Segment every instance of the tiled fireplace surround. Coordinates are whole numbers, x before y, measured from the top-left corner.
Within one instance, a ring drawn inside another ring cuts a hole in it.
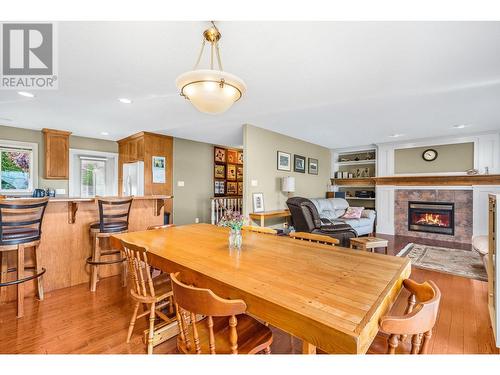
[[[473,228],[473,194],[472,190],[451,190],[431,189],[427,190],[411,189],[396,189],[394,196],[395,200],[394,209],[394,229],[396,235],[400,235],[433,239],[447,241],[467,243],[471,243]],[[441,234],[418,232],[408,230],[408,201],[439,202],[451,202],[455,203],[455,231],[454,236]]]

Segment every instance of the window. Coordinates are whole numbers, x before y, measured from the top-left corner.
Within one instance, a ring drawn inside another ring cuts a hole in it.
[[[69,182],[69,196],[75,196],[88,197],[118,195],[117,183],[118,175],[117,171],[118,163],[118,155],[115,153],[111,153],[88,150],[70,149]]]
[[[30,193],[33,189],[35,185],[34,181],[37,174],[34,167],[35,163],[34,157],[37,155],[37,145],[26,143],[10,141],[0,141],[0,192],[5,193],[21,193],[25,192]]]
[[[80,157],[80,195],[83,197],[93,197],[97,195],[101,196],[106,195],[106,159],[94,159],[87,157]]]

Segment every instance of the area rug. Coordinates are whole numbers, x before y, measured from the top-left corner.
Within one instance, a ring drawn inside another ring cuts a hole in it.
[[[487,281],[487,274],[481,258],[476,252],[449,248],[439,247],[410,243],[402,250],[396,256],[405,256],[410,258],[412,265],[418,268],[435,271],[442,272],[464,277],[483,281]]]

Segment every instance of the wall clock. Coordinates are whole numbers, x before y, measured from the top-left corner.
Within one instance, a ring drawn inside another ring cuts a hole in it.
[[[422,158],[426,161],[431,162],[429,161],[434,161],[437,157],[438,156],[438,152],[434,149],[426,149],[422,154]]]

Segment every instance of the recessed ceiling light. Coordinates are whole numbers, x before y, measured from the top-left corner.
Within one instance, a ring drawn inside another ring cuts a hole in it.
[[[454,125],[453,128],[458,129],[462,129],[468,126],[464,124],[457,124],[459,125]]]
[[[104,131],[100,133],[101,135],[105,136],[109,135],[109,133],[105,131]]]
[[[17,93],[22,96],[31,98],[35,97],[35,95],[31,93],[23,91],[18,91]]]
[[[132,102],[132,100],[127,98],[119,98],[118,101],[125,104],[131,104]]]
[[[402,136],[405,134],[400,134],[396,133],[396,134],[389,135],[389,137],[393,138],[397,138]]]

